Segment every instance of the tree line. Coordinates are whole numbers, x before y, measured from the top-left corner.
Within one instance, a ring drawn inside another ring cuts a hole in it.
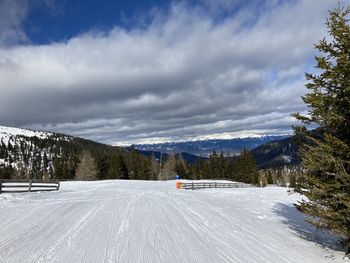
[[[174,155],[166,160],[160,173],[162,179],[174,178],[175,175],[179,175],[182,179],[221,179],[244,182],[254,184],[259,184],[259,173],[253,156],[249,151],[244,149],[238,156],[225,156],[223,152],[219,154],[214,151],[210,154],[208,159],[201,159],[194,164],[189,164],[179,155]]]
[[[85,180],[126,179],[152,180],[157,179],[158,172],[156,163],[157,161],[149,157],[146,157],[140,154],[134,149],[130,150],[118,147],[111,146],[79,138],[69,137],[56,134],[47,138],[16,136],[11,136],[7,143],[0,141],[0,174],[0,178],[7,179],[13,178],[24,179],[47,179],[70,180],[76,179]]]
[[[215,151],[206,159],[200,159],[196,164],[189,164],[179,155],[171,155],[161,161],[152,156],[145,156],[141,154],[134,148],[129,149],[111,146],[83,139],[55,134],[46,138],[15,136],[11,137],[6,144],[0,140],[0,159],[4,160],[0,167],[0,178],[36,179],[85,180],[123,179],[138,180],[158,180],[175,179],[176,174],[185,179],[225,179],[255,184],[259,184],[259,173],[254,159],[250,151],[244,150],[238,155],[233,157],[225,156],[222,151],[219,155]]]

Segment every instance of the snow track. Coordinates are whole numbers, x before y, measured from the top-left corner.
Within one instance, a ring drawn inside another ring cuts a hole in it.
[[[266,188],[226,189],[176,190],[174,182],[111,181],[101,182],[71,182],[61,184],[61,192],[47,192],[0,195],[0,263],[25,262],[62,262],[66,263],[89,262],[199,262],[221,263],[228,262],[274,262],[278,263],[289,262],[350,262],[341,258],[345,254],[338,248],[335,237],[317,231],[303,221],[303,216],[295,210],[292,204],[298,199],[297,195],[288,196],[285,188]]]

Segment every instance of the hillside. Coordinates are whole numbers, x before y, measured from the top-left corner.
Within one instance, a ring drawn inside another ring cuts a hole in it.
[[[274,168],[278,167],[287,166],[300,165],[300,159],[298,156],[298,147],[293,136],[280,140],[268,142],[256,148],[251,151],[256,161],[259,168]]]
[[[130,179],[154,179],[158,171],[152,170],[154,166],[151,159],[139,154],[135,151],[103,144],[80,138],[61,134],[0,126],[0,178],[20,178],[69,180],[75,178],[76,171],[83,153],[87,152],[91,153],[93,157],[91,160],[95,167],[95,179],[115,179],[119,178]]]
[[[63,182],[59,192],[49,192],[0,195],[0,261],[8,263],[23,262],[63,262],[67,263],[84,262],[155,262],[180,263],[197,262],[224,263],[243,262],[256,263],[260,262],[279,263],[327,263],[350,262],[342,259],[344,252],[334,236],[318,231],[304,221],[304,216],[292,205],[301,198],[298,194],[288,195],[286,188],[275,187],[231,189],[204,189],[196,191],[175,189],[175,181],[140,181],[110,180],[97,182]]]

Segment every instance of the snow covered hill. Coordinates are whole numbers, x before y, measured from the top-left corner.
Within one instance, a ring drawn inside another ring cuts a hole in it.
[[[344,253],[334,236],[318,231],[303,221],[303,215],[298,212],[292,204],[301,197],[295,194],[289,196],[285,188],[273,187],[262,188],[181,190],[175,189],[175,181],[116,181],[72,182],[62,183],[61,192],[28,193],[12,195],[6,194],[0,195],[0,262],[8,263],[27,262],[144,262],[158,262],[177,263],[186,262],[231,263],[235,262],[254,263],[302,263],[350,262],[344,259]]]
[[[22,170],[21,173],[38,173],[39,170],[44,171],[48,174],[53,170],[53,156],[59,156],[62,151],[61,147],[53,144],[49,145],[46,142],[50,140],[54,142],[65,141],[70,141],[74,137],[48,132],[10,127],[0,126],[0,168],[4,167],[11,168],[18,170]]]
[[[11,140],[12,137],[17,137],[21,136],[28,137],[33,137],[35,136],[41,139],[43,139],[53,135],[53,133],[40,131],[37,131],[26,129],[12,127],[0,126],[0,140],[2,140],[6,145],[10,139]]]

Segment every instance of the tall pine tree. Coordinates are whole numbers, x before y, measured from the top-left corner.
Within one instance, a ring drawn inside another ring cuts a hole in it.
[[[338,7],[330,12],[330,16],[326,23],[329,30],[330,38],[323,38],[315,47],[320,53],[316,58],[317,74],[305,74],[308,81],[306,86],[309,91],[302,99],[309,108],[309,113],[306,117],[298,113],[293,115],[306,125],[315,124],[319,126],[318,132],[310,132],[304,127],[295,127],[295,131],[302,143],[301,153],[304,171],[299,183],[296,187],[296,191],[306,196],[307,200],[301,202],[296,206],[308,215],[308,221],[318,227],[330,230],[338,234],[346,240],[348,250],[346,254],[350,254],[350,121],[350,30],[349,19],[350,9]]]

